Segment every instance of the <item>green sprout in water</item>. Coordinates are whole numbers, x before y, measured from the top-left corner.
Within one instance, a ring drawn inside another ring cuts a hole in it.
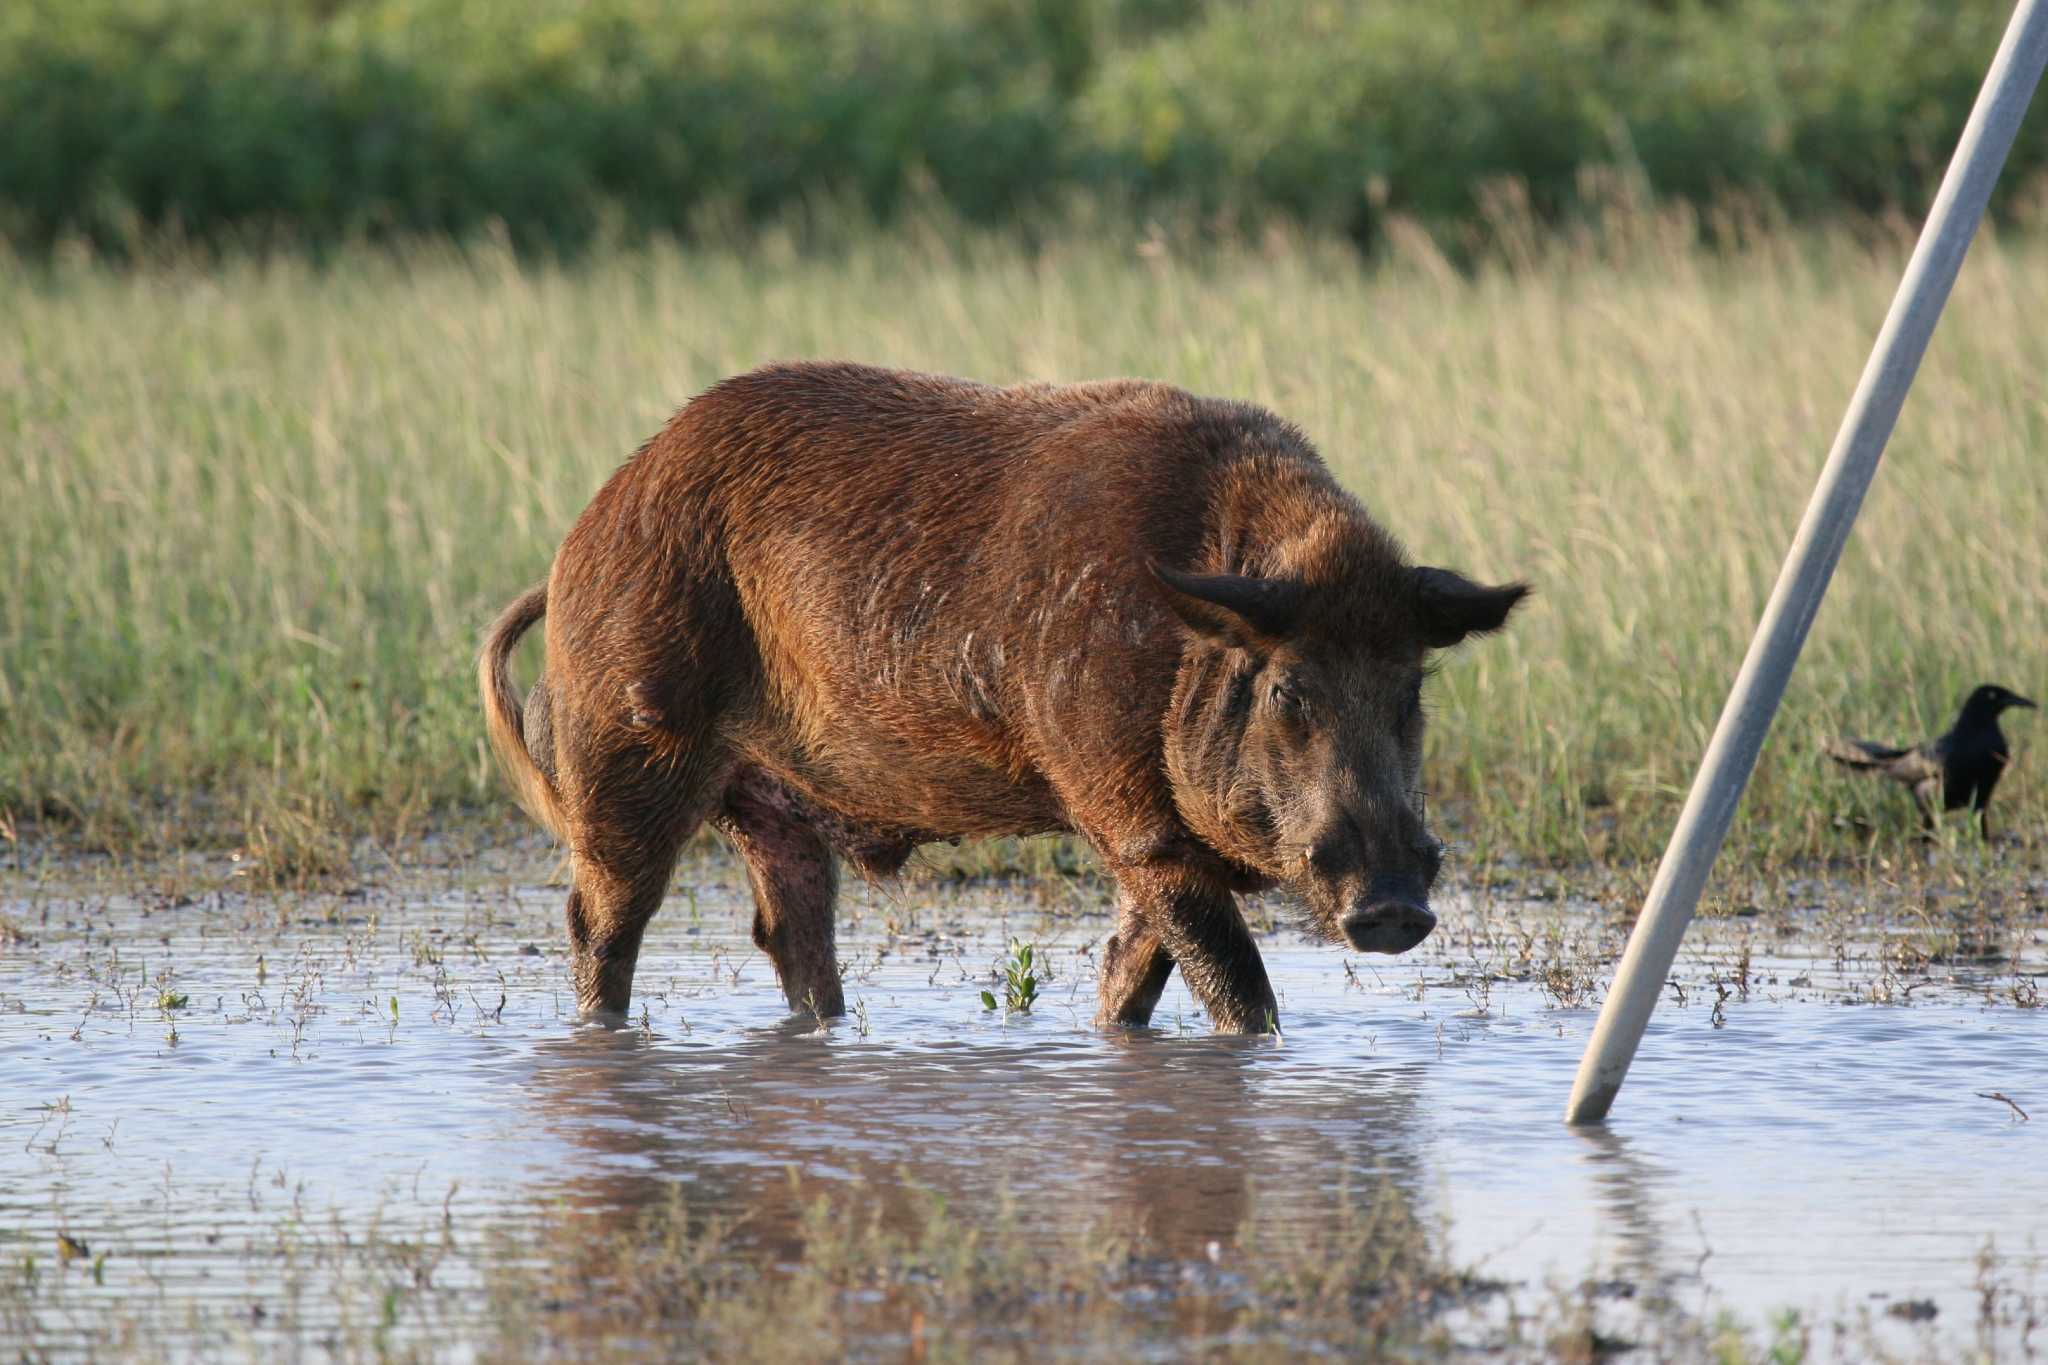
[[[1038,979],[1033,970],[1036,954],[1035,945],[1012,939],[1010,957],[999,966],[998,973],[1003,990],[1002,1007],[1006,1013],[1023,1013],[1029,1011],[1038,994]],[[983,990],[979,995],[986,1010],[994,1011],[999,1005],[993,991]]]

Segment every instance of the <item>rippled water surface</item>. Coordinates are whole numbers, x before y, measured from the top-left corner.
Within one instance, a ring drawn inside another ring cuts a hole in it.
[[[748,1234],[771,1242],[794,1216],[798,1188],[839,1181],[883,1202],[934,1189],[970,1219],[1008,1202],[1029,1231],[1143,1227],[1189,1258],[1231,1238],[1249,1210],[1309,1223],[1389,1177],[1446,1236],[1453,1261],[1530,1291],[1594,1279],[1753,1319],[1931,1302],[1935,1329],[1972,1320],[1987,1246],[2006,1266],[2038,1266],[2048,1246],[2048,1009],[2024,1007],[2039,960],[1937,968],[1908,982],[1818,936],[1753,943],[1724,925],[1690,953],[1607,1128],[1575,1133],[1559,1117],[1594,1010],[1498,955],[1500,908],[1445,902],[1444,931],[1417,955],[1366,961],[1273,930],[1261,942],[1283,1002],[1283,1040],[1213,1038],[1176,981],[1149,1032],[1109,1037],[1090,1028],[1094,952],[1109,925],[1098,905],[1003,889],[853,891],[841,929],[852,1016],[825,1029],[787,1019],[767,961],[748,944],[746,895],[732,865],[712,859],[687,871],[643,949],[634,1027],[611,1033],[571,1023],[554,888],[518,885],[425,894],[164,900],[14,887],[1,907],[19,931],[0,964],[0,1256],[52,1258],[59,1232],[106,1262],[69,1302],[87,1316],[96,1294],[148,1301],[170,1338],[213,1315],[261,1321],[292,1288],[250,1270],[250,1246],[276,1247],[279,1222],[517,1228],[538,1209],[617,1212],[683,1187],[694,1206],[743,1215]],[[1029,1015],[989,1013],[978,998],[1012,935],[1037,941],[1050,977]]]

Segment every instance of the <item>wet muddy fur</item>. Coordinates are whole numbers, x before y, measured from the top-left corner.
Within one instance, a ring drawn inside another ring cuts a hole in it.
[[[1099,1021],[1145,1023],[1176,965],[1218,1029],[1256,1032],[1277,1022],[1274,997],[1234,893],[1280,885],[1297,895],[1311,930],[1367,951],[1401,951],[1426,934],[1438,851],[1422,820],[1419,695],[1425,652],[1500,626],[1526,589],[1482,587],[1446,570],[1417,568],[1329,475],[1301,433],[1264,411],[1139,381],[1006,388],[842,364],[775,366],[724,381],[689,404],[601,488],[560,547],[548,580],[513,602],[487,636],[479,673],[489,732],[524,805],[570,846],[574,881],[566,911],[579,1007],[597,1017],[624,1015],[639,944],[686,838],[709,819],[744,858],[757,905],[753,938],[772,960],[792,1009],[830,1016],[844,1010],[834,944],[835,853],[868,877],[894,874],[920,842],[1073,830],[1095,846],[1120,889],[1119,925],[1105,950]],[[545,619],[545,672],[522,704],[507,664],[520,635]]]

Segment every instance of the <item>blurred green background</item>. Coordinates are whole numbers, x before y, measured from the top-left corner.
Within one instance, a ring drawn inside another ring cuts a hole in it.
[[[575,251],[606,235],[695,234],[803,213],[882,220],[932,202],[974,223],[1046,224],[1086,200],[1235,230],[1281,216],[1373,246],[1392,214],[1418,220],[1449,243],[1483,239],[1505,193],[1547,222],[1595,213],[1612,196],[1589,190],[1589,171],[1609,167],[1659,198],[1718,204],[1751,200],[1798,216],[1924,205],[2010,10],[2001,0],[1873,0],[1839,4],[1593,0],[1206,3],[1196,0],[851,0],[9,0],[0,7],[0,235],[32,251],[72,236],[114,250],[155,235],[315,244],[345,237],[506,229],[521,247]],[[2006,185],[2021,185],[2048,155],[2048,119],[2023,129]]]

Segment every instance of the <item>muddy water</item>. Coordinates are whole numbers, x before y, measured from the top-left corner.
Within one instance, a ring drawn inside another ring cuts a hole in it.
[[[60,1232],[105,1262],[69,1265],[62,1311],[38,1321],[50,1343],[115,1299],[162,1341],[215,1342],[269,1320],[321,1321],[324,1284],[319,1231],[386,1225],[414,1237],[518,1231],[543,1211],[605,1215],[683,1190],[692,1206],[744,1217],[748,1235],[772,1245],[807,1197],[836,1182],[890,1207],[935,1189],[961,1217],[1008,1215],[1045,1236],[1142,1227],[1191,1260],[1227,1246],[1249,1211],[1307,1226],[1390,1179],[1445,1236],[1450,1259],[1530,1294],[1597,1280],[1613,1292],[1761,1322],[1792,1308],[1815,1320],[1867,1313],[1909,1335],[1972,1331],[1987,1251],[2006,1277],[2048,1277],[2048,1009],[2022,1007],[2039,953],[1896,978],[1881,951],[1830,938],[1711,929],[1696,941],[1607,1130],[1568,1132],[1559,1114],[1594,1011],[1507,961],[1502,939],[1585,931],[1584,913],[1446,902],[1444,933],[1407,959],[1354,959],[1275,929],[1261,943],[1283,1002],[1283,1040],[1213,1038],[1176,982],[1150,1031],[1112,1038],[1088,1027],[1101,907],[999,889],[855,891],[841,932],[852,1016],[825,1030],[787,1020],[767,962],[748,945],[746,897],[731,865],[713,860],[689,869],[643,950],[635,1028],[610,1033],[572,1024],[559,951],[559,890],[485,880],[439,894],[166,900],[12,886],[0,908],[24,934],[0,954],[0,1263],[52,1262]],[[1028,1016],[986,1011],[978,997],[1012,935],[1040,944],[1042,996]],[[1912,1327],[1885,1310],[1908,1301],[1934,1305],[1935,1320]],[[458,1253],[434,1268],[443,1289],[475,1273]],[[357,1311],[335,1291],[329,1317]]]

